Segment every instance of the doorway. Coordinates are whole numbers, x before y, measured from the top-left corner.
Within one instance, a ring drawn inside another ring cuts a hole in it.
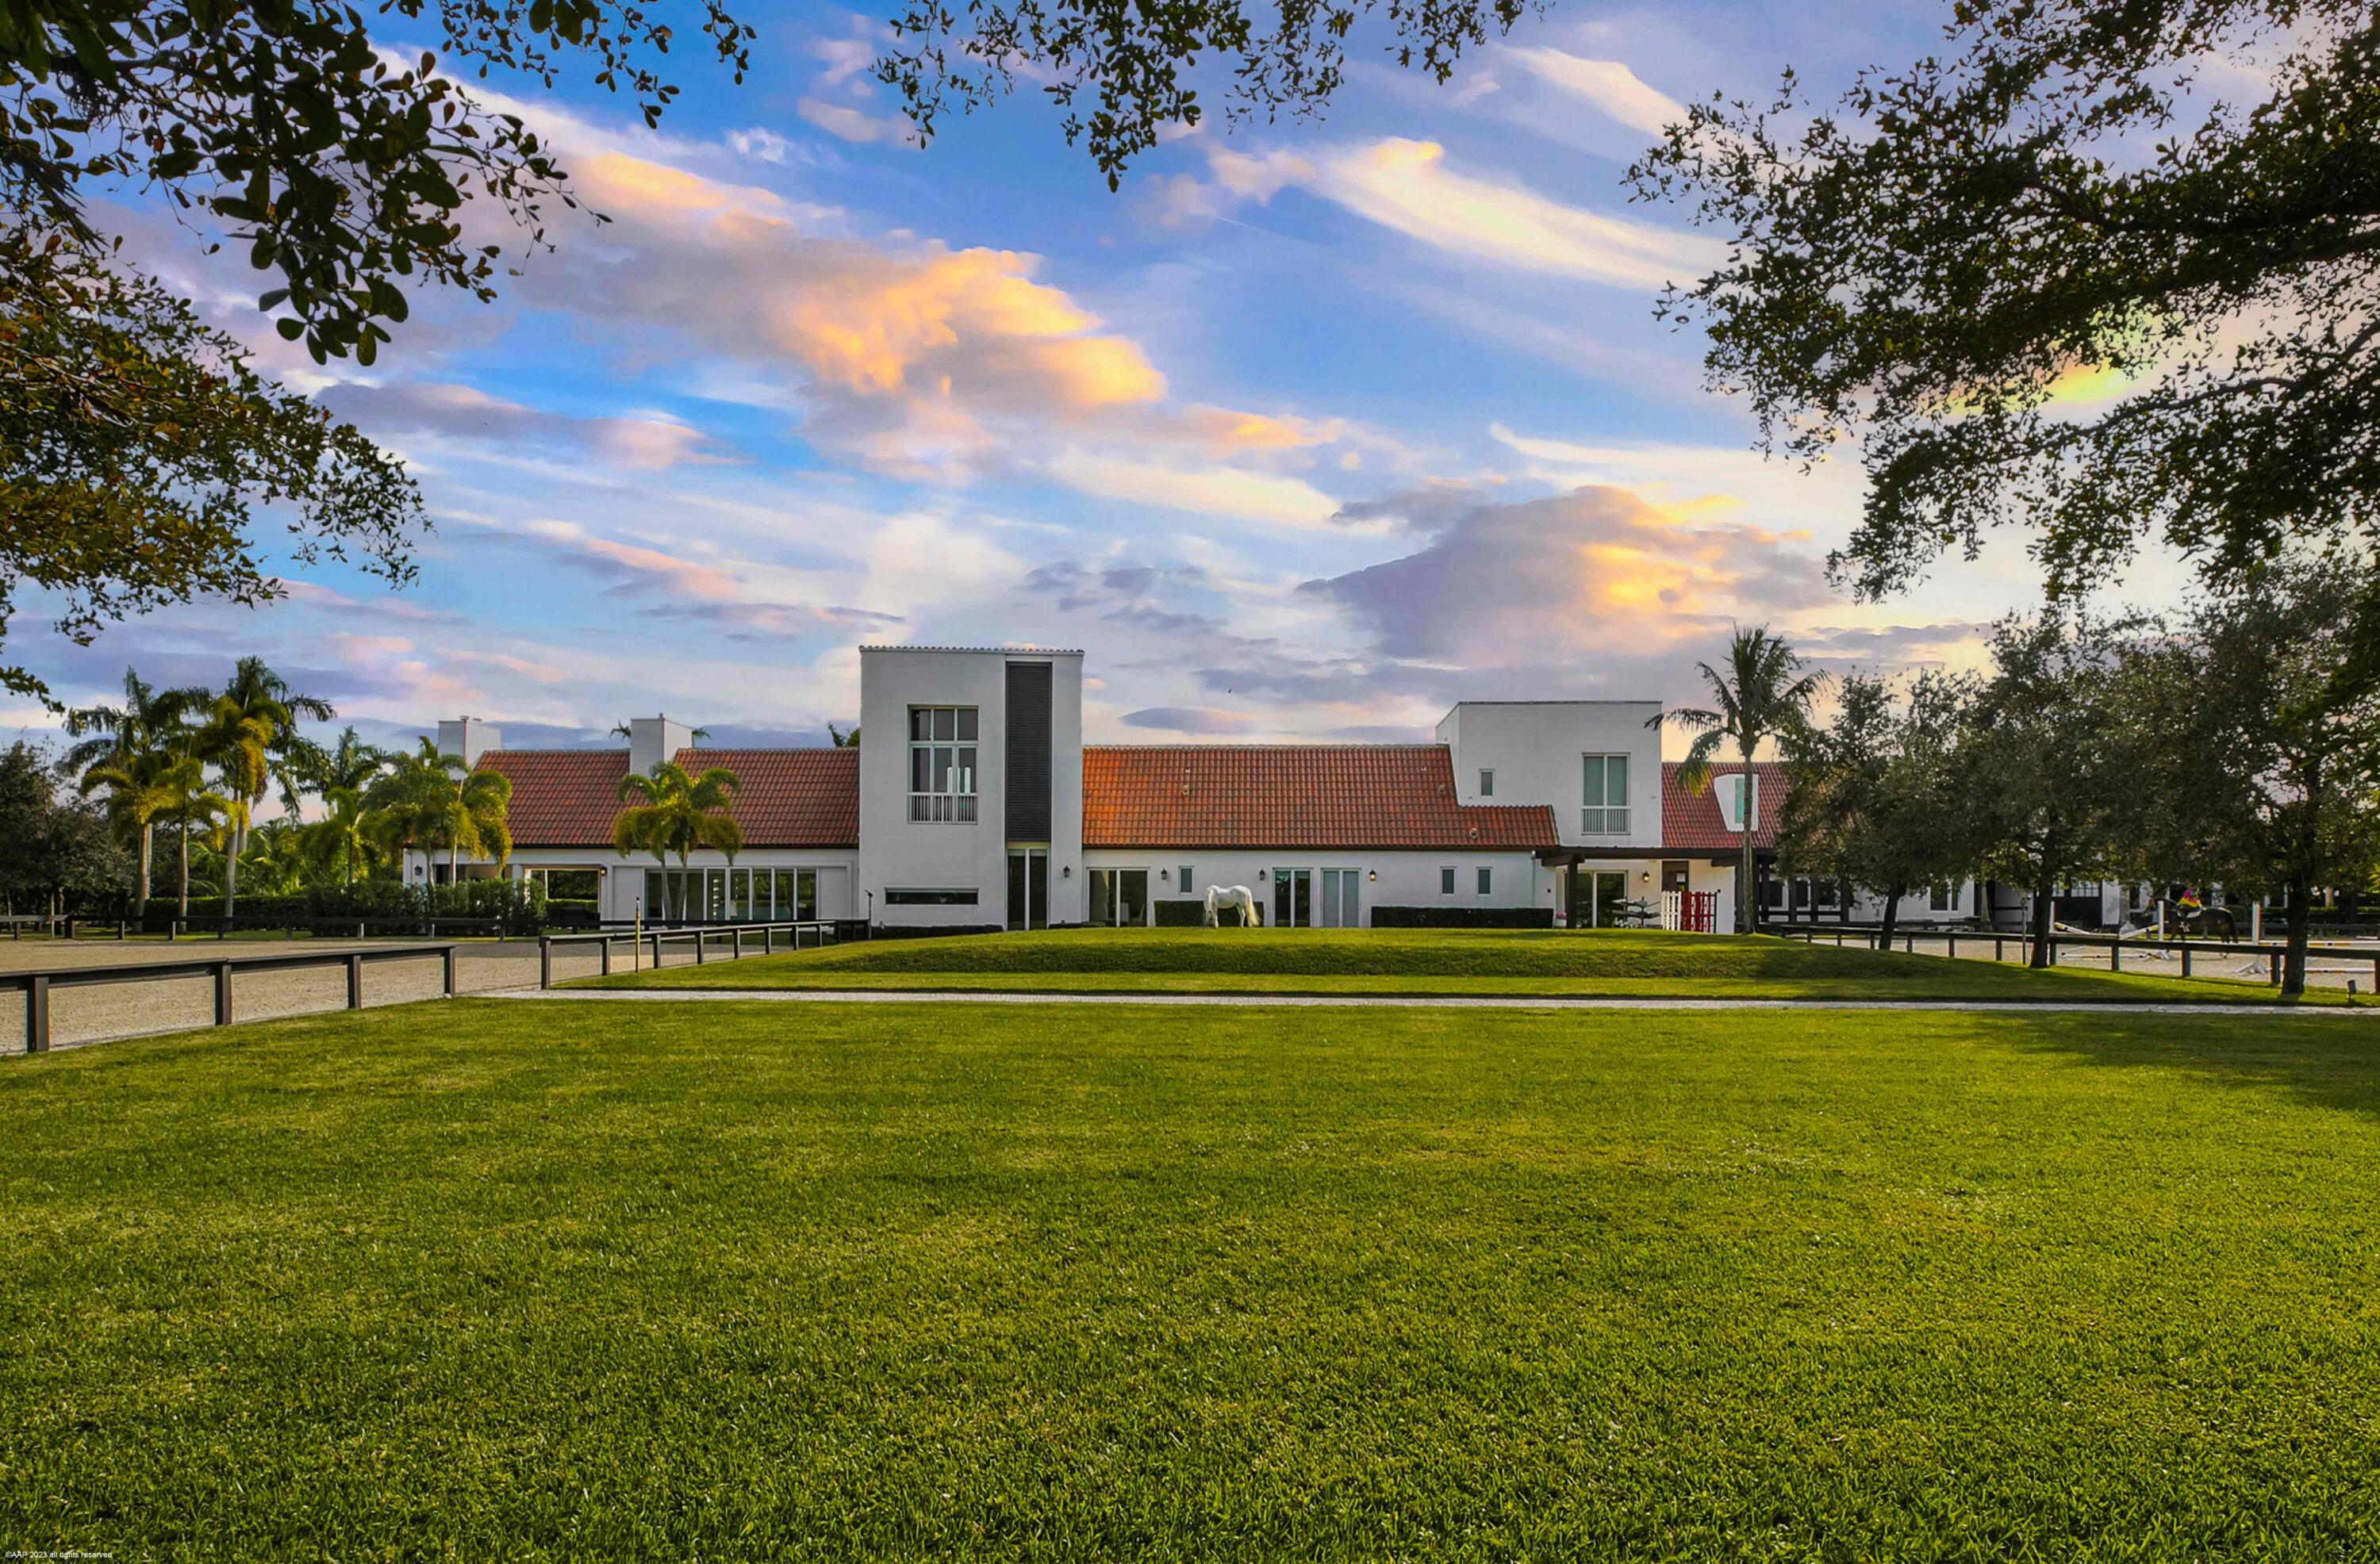
[[[1012,930],[1046,928],[1048,922],[1047,890],[1047,849],[1038,848],[1012,848],[1008,854],[1006,927]]]
[[[1273,920],[1275,927],[1311,927],[1313,923],[1312,885],[1313,871],[1305,868],[1277,868],[1272,871],[1275,907]]]
[[[1571,881],[1570,924],[1574,927],[1609,927],[1621,926],[1627,903],[1628,875],[1623,871],[1598,871],[1574,868]]]
[[[1360,871],[1350,868],[1334,869],[1327,868],[1321,871],[1320,903],[1318,922],[1325,927],[1361,927],[1362,924],[1359,892]]]
[[[1148,924],[1148,869],[1093,869],[1089,870],[1090,908],[1088,921],[1094,926],[1139,927]]]

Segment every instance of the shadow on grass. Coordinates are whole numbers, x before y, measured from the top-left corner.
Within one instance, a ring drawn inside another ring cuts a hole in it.
[[[2100,1067],[2177,1071],[2215,1084],[2268,1089],[2277,1087],[2310,1104],[2380,1118],[2380,1013],[2281,1018],[2163,1015],[2134,1017],[2050,1012],[2036,1016],[1975,1015],[1996,1040],[2029,1052],[2055,1051]]]

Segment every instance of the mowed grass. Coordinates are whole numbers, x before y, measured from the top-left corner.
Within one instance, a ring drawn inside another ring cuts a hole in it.
[[[2380,1026],[2365,1018],[1828,1012],[1684,1014],[700,1004],[567,1005],[466,1000],[266,1024],[0,1063],[0,1546],[161,1558],[743,1558],[2357,1559],[2380,1557]]]
[[[2018,964],[1817,945],[1778,939],[1621,930],[1570,931],[1066,929],[1026,933],[881,940],[730,962],[722,959],[582,980],[596,987],[680,988],[926,988],[1332,994],[1364,992],[1739,998],[2273,1003],[2279,996],[2265,983],[2058,969],[2034,973]],[[2302,1003],[2340,1003],[2345,994],[2316,989]]]

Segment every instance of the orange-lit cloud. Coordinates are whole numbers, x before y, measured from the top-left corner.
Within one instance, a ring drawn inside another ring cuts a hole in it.
[[[1417,552],[1308,586],[1305,590],[1340,607],[1372,632],[1382,650],[1399,657],[1451,661],[1479,668],[1533,663],[1577,652],[1646,654],[1688,640],[1702,640],[1732,617],[1757,620],[1832,601],[1820,559],[1795,536],[1747,524],[1698,522],[1619,488],[1592,487],[1534,501],[1498,503],[1445,488],[1348,508],[1351,520],[1403,519],[1427,539]]]

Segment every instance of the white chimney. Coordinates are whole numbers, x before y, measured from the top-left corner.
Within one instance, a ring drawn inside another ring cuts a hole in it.
[[[458,756],[467,770],[473,769],[483,753],[502,747],[501,728],[476,718],[465,716],[454,721],[441,721],[438,724],[436,742],[440,754]]]
[[[632,773],[649,776],[655,767],[663,761],[674,759],[678,752],[693,745],[693,734],[689,725],[659,715],[650,718],[632,718],[629,721],[629,764]]]

